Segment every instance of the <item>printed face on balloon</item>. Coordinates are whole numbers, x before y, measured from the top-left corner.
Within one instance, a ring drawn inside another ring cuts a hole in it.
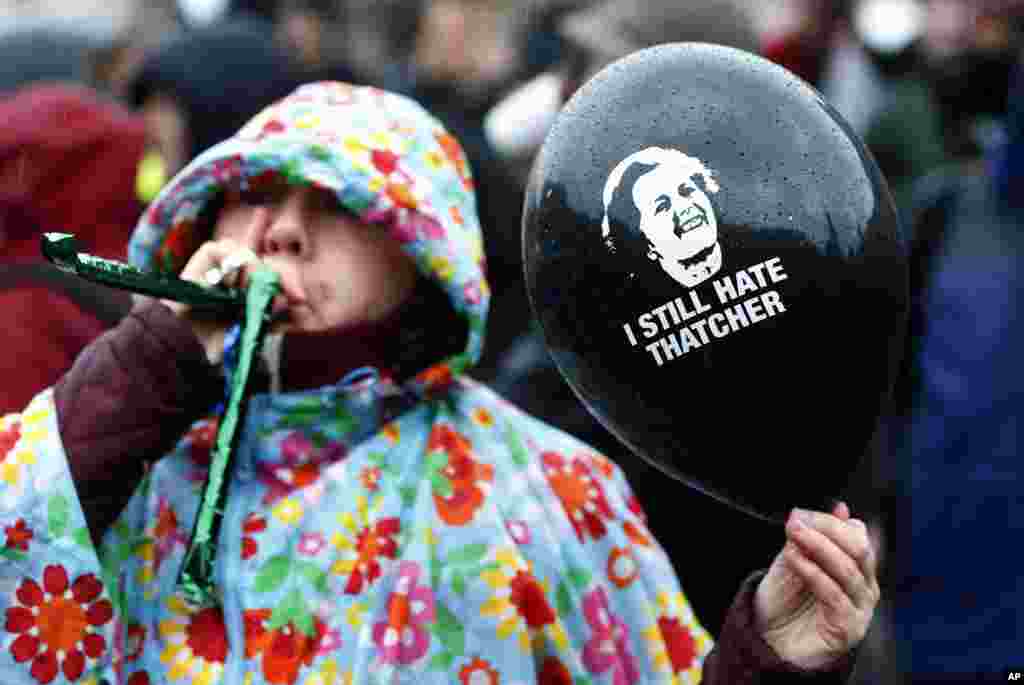
[[[692,288],[713,276],[722,267],[722,253],[718,238],[718,223],[715,211],[708,194],[718,192],[718,186],[713,174],[701,161],[677,150],[651,147],[631,155],[619,163],[609,176],[605,189],[605,217],[603,231],[606,243],[615,250],[620,240],[639,239],[648,259],[658,263],[663,272],[685,287]],[[619,209],[619,221],[628,224],[622,228],[620,237],[613,236],[608,214],[616,205]]]

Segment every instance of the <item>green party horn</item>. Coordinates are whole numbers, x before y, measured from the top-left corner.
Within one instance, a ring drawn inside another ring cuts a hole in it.
[[[220,604],[213,579],[220,526],[227,496],[226,479],[237,444],[249,377],[254,357],[268,326],[271,303],[280,291],[280,279],[277,273],[265,267],[258,266],[250,272],[239,349],[238,365],[232,377],[229,398],[218,429],[214,452],[189,545],[178,581],[178,587],[185,599],[198,606],[215,606]]]
[[[201,285],[172,276],[144,271],[118,261],[104,259],[80,251],[75,235],[63,233],[45,233],[41,240],[42,253],[58,268],[99,284],[159,298],[182,302],[202,311],[231,318],[242,317],[238,364],[232,377],[228,399],[218,430],[214,452],[189,545],[178,580],[178,588],[186,600],[198,606],[215,606],[220,604],[213,579],[217,549],[218,536],[226,498],[226,480],[237,444],[253,359],[270,324],[272,302],[281,289],[278,273],[258,264],[249,272],[248,285],[244,291],[227,288],[214,284]]]

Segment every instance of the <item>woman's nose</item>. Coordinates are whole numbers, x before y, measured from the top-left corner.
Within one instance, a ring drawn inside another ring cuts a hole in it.
[[[308,251],[309,243],[306,228],[306,204],[300,188],[295,190],[276,208],[260,244],[261,252],[266,256],[278,256],[305,257]]]

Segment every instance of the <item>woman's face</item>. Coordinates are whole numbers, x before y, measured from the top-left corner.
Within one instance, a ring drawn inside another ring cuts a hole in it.
[[[663,261],[685,261],[691,259],[701,251],[713,246],[717,240],[717,220],[709,199],[706,194],[687,177],[685,172],[666,164],[661,164],[637,179],[632,190],[633,201],[640,214],[640,229],[653,249],[657,251]]]
[[[307,186],[291,186],[282,179],[254,190],[228,189],[214,231],[214,239],[230,239],[252,250],[281,277],[282,295],[275,304],[275,314],[287,310],[281,328],[285,330],[320,331],[347,324],[377,320],[384,317],[406,298],[416,282],[416,268],[411,259],[402,252],[398,242],[386,236],[384,227],[364,224],[341,207],[331,192]]]

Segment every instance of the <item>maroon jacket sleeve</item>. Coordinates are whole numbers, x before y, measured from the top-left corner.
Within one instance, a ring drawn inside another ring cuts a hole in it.
[[[108,331],[83,350],[71,368],[54,387],[54,398],[61,438],[94,542],[98,542],[107,526],[119,515],[143,475],[146,461],[155,459],[172,447],[177,438],[223,394],[223,384],[190,327],[163,304],[153,301],[137,305],[118,326]]]
[[[726,616],[718,639],[712,651],[706,658],[703,669],[702,685],[744,685],[753,684],[768,685],[796,683],[803,685],[840,685],[849,681],[855,661],[855,653],[849,653],[829,669],[810,671],[798,668],[781,659],[765,641],[756,628],[754,601],[755,590],[765,571],[759,571],[745,580]]]

